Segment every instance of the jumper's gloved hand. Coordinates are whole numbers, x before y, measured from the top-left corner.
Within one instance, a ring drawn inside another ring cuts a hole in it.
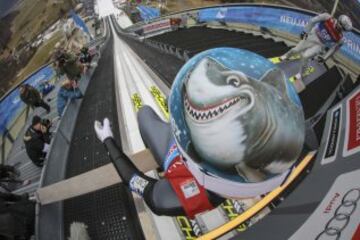
[[[302,31],[300,35],[300,37],[303,41],[303,39],[307,39],[308,35],[305,31]]]
[[[109,120],[110,119],[106,118],[103,120],[103,124],[100,123],[102,122],[96,121],[94,122],[94,126],[97,137],[101,142],[103,142],[108,138],[113,138],[113,134],[111,129]]]

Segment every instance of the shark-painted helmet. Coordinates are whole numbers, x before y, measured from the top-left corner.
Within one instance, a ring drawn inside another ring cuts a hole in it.
[[[200,183],[207,189],[222,195],[232,197],[249,197],[259,195],[270,191],[280,185],[301,153],[305,136],[305,127],[302,106],[296,91],[285,75],[283,71],[267,59],[250,51],[230,48],[216,48],[200,53],[189,60],[178,73],[174,81],[169,98],[170,119],[174,138],[188,168]]]

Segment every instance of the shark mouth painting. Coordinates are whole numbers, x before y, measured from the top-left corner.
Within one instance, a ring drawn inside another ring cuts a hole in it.
[[[204,57],[187,74],[184,81],[183,96],[184,118],[190,132],[192,146],[198,156],[205,162],[222,171],[237,172],[250,181],[256,182],[263,180],[262,174],[278,174],[289,168],[296,160],[301,150],[304,139],[304,122],[302,109],[291,101],[287,94],[286,77],[280,69],[274,68],[269,70],[259,79],[255,79],[238,70],[230,69],[217,60],[211,57]]]
[[[206,121],[210,121],[215,119],[223,114],[227,114],[225,113],[233,106],[238,103],[244,106],[248,105],[250,101],[249,98],[243,97],[235,97],[233,98],[220,103],[209,106],[205,108],[199,108],[196,106],[192,105],[192,104],[189,100],[185,94],[184,98],[185,96],[184,104],[185,102],[185,108],[189,116],[195,121],[203,122]]]

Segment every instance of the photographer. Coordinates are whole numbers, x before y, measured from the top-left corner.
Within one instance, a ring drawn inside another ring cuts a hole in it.
[[[50,110],[50,106],[46,103],[44,101],[41,96],[41,95],[37,89],[28,84],[23,84],[19,86],[20,97],[21,99],[24,103],[33,108],[41,107],[43,108],[49,113],[51,109]]]
[[[49,131],[51,124],[50,120],[46,119],[42,119],[38,116],[33,116],[32,123],[29,127],[25,133],[24,137],[24,141],[27,153],[29,157],[36,166],[41,167],[43,166],[43,163],[47,153],[49,150],[51,135]]]

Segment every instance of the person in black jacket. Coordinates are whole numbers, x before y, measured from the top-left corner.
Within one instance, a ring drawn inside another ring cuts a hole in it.
[[[20,173],[20,171],[16,170],[14,166],[0,164],[0,184],[5,183],[16,183],[26,185],[30,183],[32,182],[29,180],[23,180],[19,179]],[[6,190],[7,189],[6,186],[2,185],[3,188],[4,186]]]
[[[44,108],[47,112],[48,113],[51,111],[50,106],[46,103],[45,103],[40,94],[39,91],[30,85],[28,84],[24,84],[19,87],[20,95],[20,97],[23,102],[29,106],[33,108],[40,107]]]
[[[35,219],[35,203],[29,200],[27,195],[19,195],[7,193],[0,192],[0,239],[13,240],[26,240],[31,238],[34,233]]]
[[[51,135],[49,129],[51,125],[50,121],[46,119],[42,119],[38,116],[34,116],[32,120],[32,124],[27,130],[24,136],[24,141],[27,153],[32,162],[39,167],[42,167],[44,160],[49,149],[50,139]]]

